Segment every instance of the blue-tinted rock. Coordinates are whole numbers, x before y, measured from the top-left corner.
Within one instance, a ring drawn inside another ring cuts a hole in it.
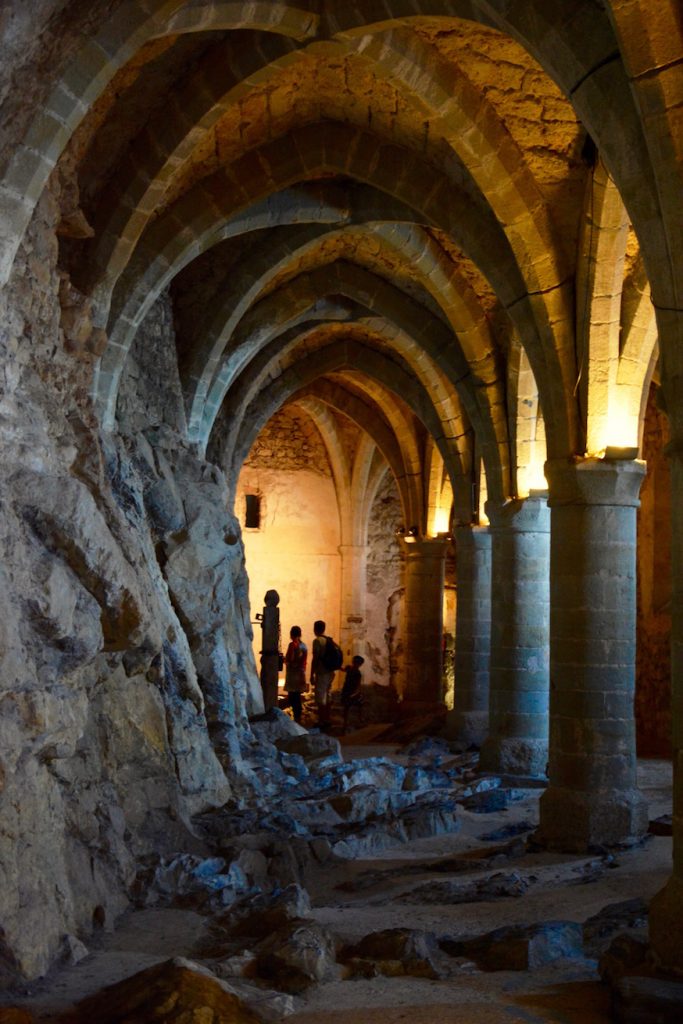
[[[525,926],[504,927],[474,938],[455,939],[443,938],[439,943],[442,949],[450,955],[474,960],[479,966],[488,971],[508,970],[519,971],[538,968],[561,958],[582,956],[582,928],[580,924],[567,921],[554,921]]]
[[[524,790],[498,788],[476,793],[462,801],[464,807],[468,810],[475,813],[491,813],[504,810],[512,803],[524,799],[527,795]]]

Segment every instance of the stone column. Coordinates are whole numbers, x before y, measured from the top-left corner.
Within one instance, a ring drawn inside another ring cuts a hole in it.
[[[651,901],[649,917],[650,941],[656,956],[665,968],[683,973],[683,521],[680,511],[683,506],[683,311],[659,307],[657,315],[662,371],[662,383],[671,439],[667,449],[671,462],[672,551],[671,652],[672,716],[673,779],[673,872],[665,886]],[[660,307],[671,306],[669,302],[659,300]]]
[[[668,451],[671,458],[672,508],[672,627],[671,650],[672,700],[672,738],[674,781],[673,804],[673,873],[662,890],[650,902],[649,923],[650,941],[659,960],[665,968],[683,972],[683,528],[678,510],[683,506],[683,441],[669,444]]]
[[[548,670],[549,620],[549,516],[546,497],[545,493],[500,504],[486,502],[492,540],[490,692],[489,701],[489,732],[481,750],[481,767],[491,771],[528,775],[544,775],[547,767],[549,679]]]
[[[365,602],[367,559],[367,545],[351,545],[343,544],[338,547],[341,557],[341,631],[339,643],[343,650],[346,658],[350,659],[355,654],[365,655],[366,620]]]
[[[457,590],[454,679],[455,683],[454,708],[448,715],[447,734],[467,744],[481,744],[488,732],[489,710],[489,670],[491,627],[491,535],[488,527],[465,525],[455,527]]]
[[[551,512],[551,630],[550,785],[542,797],[539,838],[550,847],[579,852],[597,845],[614,845],[634,840],[648,829],[647,807],[636,787],[635,727],[633,708],[635,680],[636,574],[636,511],[644,470],[643,462],[584,459],[579,461],[553,460],[546,463]]]
[[[442,701],[443,635],[443,598],[445,571],[445,557],[449,540],[440,538],[428,539],[404,540],[405,562],[405,593],[403,638],[405,647],[404,667],[405,681],[403,696],[403,710],[439,705]]]

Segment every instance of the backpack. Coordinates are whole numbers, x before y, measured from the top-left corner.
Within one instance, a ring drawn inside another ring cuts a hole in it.
[[[336,671],[342,667],[344,658],[342,650],[336,642],[330,636],[325,636],[326,644],[325,649],[321,657],[323,667],[328,671]]]

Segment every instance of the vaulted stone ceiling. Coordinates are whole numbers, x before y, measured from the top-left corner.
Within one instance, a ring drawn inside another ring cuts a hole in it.
[[[612,13],[596,2],[513,5],[483,1],[363,3],[227,4],[176,1],[163,4],[109,4],[98,35],[77,55],[79,33],[98,22],[96,12],[62,11],[52,60],[66,70],[56,87],[47,66],[29,88],[47,104],[12,163],[8,177],[24,184],[14,222],[20,222],[57,157],[62,202],[61,257],[74,305],[91,317],[93,332],[66,316],[62,327],[93,353],[94,392],[103,426],[113,427],[120,374],[138,325],[159,294],[170,286],[190,438],[216,455],[234,480],[253,430],[242,426],[344,367],[381,384],[372,401],[378,417],[399,393],[440,447],[454,489],[456,519],[470,521],[470,490],[482,455],[490,497],[500,500],[521,490],[518,424],[530,402],[543,411],[550,457],[604,450],[618,414],[623,443],[636,444],[643,397],[656,358],[654,320],[636,237],[647,240],[653,214],[639,179],[647,156],[630,95],[619,93],[619,133],[611,124],[624,69],[616,57],[619,3]],[[5,121],[8,138],[26,128],[19,108]],[[8,46],[23,38],[20,18]],[[403,375],[415,378],[407,395]]]
[[[591,820],[610,819],[614,790],[594,797],[602,757],[633,769],[600,689],[605,647],[592,631],[581,589],[602,552],[610,553],[609,510],[636,507],[633,454],[638,447],[645,393],[657,359],[672,437],[674,507],[681,506],[683,448],[683,25],[676,0],[295,0],[295,2],[211,3],[210,0],[26,0],[0,8],[0,394],[3,470],[0,671],[10,710],[2,719],[0,793],[6,830],[0,836],[15,878],[31,876],[29,894],[19,884],[5,886],[0,973],[6,945],[26,977],[38,975],[56,954],[61,936],[112,894],[113,912],[120,911],[131,872],[122,819],[131,822],[138,855],[165,840],[171,820],[223,801],[239,783],[239,734],[258,701],[238,526],[226,510],[242,463],[261,425],[285,403],[299,403],[323,430],[341,480],[346,416],[363,432],[356,477],[376,482],[388,464],[398,484],[406,525],[434,529],[435,495],[452,485],[455,524],[477,522],[478,502],[471,500],[482,459],[493,509],[537,484],[539,466],[547,453],[551,498],[561,514],[568,466],[617,477],[625,465],[633,495],[610,495],[601,527],[591,535],[571,507],[553,530],[555,567],[550,602],[565,633],[554,631],[552,778],[561,790],[568,765],[577,763]],[[681,930],[680,815],[674,874],[653,916],[653,940],[664,961]],[[674,521],[674,699],[681,705],[681,525]],[[138,404],[159,415],[152,441],[128,414],[126,383],[141,372]],[[586,572],[564,619],[558,596],[571,583],[576,562]],[[629,600],[612,616],[611,591],[597,610],[628,626]],[[147,359],[135,359],[157,328],[175,352],[151,345]],[[580,650],[588,683],[575,695],[575,650]],[[549,827],[568,820],[561,801],[547,815]],[[496,594],[494,613],[504,622],[506,592]],[[93,869],[92,837],[109,881]],[[606,561],[605,575],[627,580],[628,573]],[[562,546],[562,531],[572,532],[578,555]],[[163,404],[174,405],[173,429],[163,420]],[[617,468],[596,457],[615,447]],[[614,706],[633,704],[625,687]]]

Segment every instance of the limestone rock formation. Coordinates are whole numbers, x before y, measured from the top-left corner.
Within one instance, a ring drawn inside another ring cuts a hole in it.
[[[315,921],[294,919],[265,939],[257,948],[257,968],[261,976],[274,983],[285,991],[293,993],[301,992],[315,983],[330,977],[334,969],[335,959],[335,948],[334,939],[328,931]]]
[[[177,958],[142,971],[82,1001],[75,1010],[62,1017],[59,1024],[120,1024],[124,1020],[132,1024],[148,1024],[153,1020],[162,1020],[168,1024],[185,1024],[189,1021],[201,1021],[207,1024],[258,1024],[259,1019],[232,992],[227,985],[196,964]]]
[[[246,714],[258,710],[242,549],[224,501],[222,474],[185,447],[167,423],[145,437],[101,436],[91,415],[78,408],[83,382],[66,386],[65,354],[51,343],[58,313],[58,279],[50,234],[59,210],[48,193],[20,256],[27,274],[16,282],[13,312],[5,321],[16,356],[0,403],[2,476],[0,537],[0,858],[4,871],[0,983],[41,974],[60,953],[63,934],[88,934],[94,917],[112,922],[128,903],[140,858],[152,850],[178,852],[193,845],[191,814],[223,803],[234,791],[225,772],[240,774],[239,731],[246,731]],[[15,348],[20,332],[33,331],[37,341],[32,353]],[[204,607],[206,593],[216,594],[210,615]]]
[[[407,928],[396,928],[370,933],[357,943],[346,947],[340,952],[340,961],[347,964],[352,977],[372,977],[378,974],[394,977],[408,975],[431,978],[437,978],[441,976],[434,962],[434,954],[437,948],[435,935],[420,930]]]

